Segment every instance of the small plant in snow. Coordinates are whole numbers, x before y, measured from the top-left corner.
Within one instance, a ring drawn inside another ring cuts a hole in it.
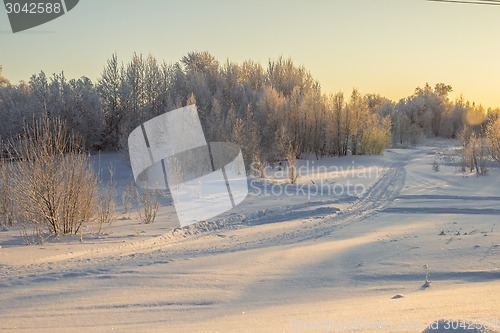
[[[439,163],[438,163],[437,159],[434,159],[432,166],[432,168],[434,172],[438,172],[440,169]]]
[[[110,226],[113,219],[115,215],[116,205],[114,194],[113,183],[113,171],[110,167],[110,174],[108,183],[106,187],[102,189],[98,196],[97,218],[98,226],[98,233],[102,233],[103,228],[104,224]]]
[[[431,283],[429,279],[429,271],[428,266],[426,263],[423,267],[425,272],[425,280],[423,286],[422,284],[422,288],[426,288],[430,287],[430,283]]]
[[[142,222],[146,224],[150,224],[154,222],[157,213],[159,208],[159,204],[157,195],[154,190],[149,190],[145,189],[142,194],[140,199],[142,207],[141,211],[139,213]]]
[[[21,223],[20,225],[20,229],[19,231],[25,245],[39,244],[44,244],[46,240],[46,239],[50,237],[50,233],[44,233],[38,225],[33,226],[31,237],[28,233],[24,224],[25,223]]]
[[[134,203],[139,201],[138,199],[139,195],[136,187],[135,182],[131,182],[127,188],[122,194],[122,203],[124,207],[124,213],[129,215],[130,218],[130,212],[132,211]]]

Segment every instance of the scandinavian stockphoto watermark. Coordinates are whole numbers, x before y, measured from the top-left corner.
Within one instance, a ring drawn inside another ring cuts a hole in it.
[[[366,191],[365,184],[348,181],[344,184],[331,184],[327,181],[321,180],[314,184],[280,184],[272,183],[267,186],[262,186],[260,181],[253,180],[249,182],[252,196],[284,196],[288,197],[301,196],[306,197],[308,201],[315,197],[345,197],[360,197],[364,195]]]
[[[244,162],[241,151],[236,145],[224,142],[211,142],[207,144],[196,107],[192,105],[171,111],[150,120],[133,130],[129,136],[128,143],[131,165],[136,185],[142,188],[152,190],[170,190],[179,221],[182,227],[193,224],[219,215],[233,208],[244,200],[248,194],[248,186]]]
[[[46,23],[62,16],[72,10],[79,2],[79,0],[4,0],[4,4],[10,23],[13,33],[23,31]]]
[[[257,163],[252,163],[250,167],[251,174],[259,175],[259,178],[250,180],[250,193],[257,196],[261,195],[268,196],[301,196],[305,197],[309,200],[313,197],[323,196],[336,197],[362,197],[366,192],[366,180],[373,179],[379,179],[385,171],[383,167],[355,165],[354,160],[351,165],[327,165],[314,163],[316,161],[305,160],[293,166],[294,172],[297,176],[298,181],[294,183],[289,183],[288,176],[290,173],[288,162],[283,162],[276,166],[268,164],[264,167]],[[262,186],[262,182],[258,180],[261,177],[270,180],[266,186]]]

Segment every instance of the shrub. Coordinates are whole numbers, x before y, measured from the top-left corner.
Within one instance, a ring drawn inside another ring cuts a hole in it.
[[[83,144],[75,135],[70,134],[62,120],[45,117],[31,126],[25,126],[23,135],[11,144],[18,161],[13,163],[11,172],[11,194],[17,206],[16,215],[19,221],[32,225],[35,230],[47,231],[52,234],[76,234],[82,231],[84,224],[89,222],[93,219],[97,203],[98,189],[97,179],[90,166],[89,156],[82,150]]]
[[[363,132],[361,139],[361,146],[363,154],[374,155],[379,155],[383,154],[384,150],[390,146],[391,140],[391,136],[390,131],[386,128],[375,126],[371,126]]]
[[[110,166],[110,174],[108,182],[104,187],[101,183],[101,190],[98,195],[97,220],[98,228],[98,232],[101,233],[104,225],[110,226],[112,221],[115,217],[116,204],[115,197],[113,182],[113,170]]]
[[[157,194],[154,190],[150,190],[144,189],[142,194],[140,200],[142,206],[142,210],[139,213],[141,219],[143,223],[148,224],[153,223],[156,217],[159,208],[159,204]]]
[[[438,172],[440,169],[439,163],[437,159],[435,159],[432,164],[432,168],[434,172]]]

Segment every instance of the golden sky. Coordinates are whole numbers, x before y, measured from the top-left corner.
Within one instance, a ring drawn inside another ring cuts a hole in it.
[[[266,66],[267,61],[282,56],[292,58],[296,64],[304,65],[321,84],[324,92],[344,91],[348,95],[354,86],[364,93],[378,93],[396,101],[413,93],[415,87],[442,82],[452,85],[454,89],[453,97],[459,94],[486,106],[500,106],[500,6],[486,6],[440,3],[421,0],[363,0],[269,1],[259,0],[248,2],[229,0],[222,1],[156,0],[133,1],[113,0],[82,0],[77,7],[63,17],[28,31],[15,34],[11,32],[5,10],[0,10],[0,63],[4,69],[4,75],[13,82],[28,80],[31,75],[42,70],[49,74],[64,71],[67,77],[72,78],[84,75],[97,80],[107,60],[115,51],[121,60],[128,61],[133,53],[153,54],[157,59],[174,62],[190,51],[208,51],[223,62],[227,59],[237,62],[252,58]]]

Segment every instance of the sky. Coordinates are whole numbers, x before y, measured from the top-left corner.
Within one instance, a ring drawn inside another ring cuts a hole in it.
[[[344,92],[348,95],[355,86],[363,93],[378,93],[395,101],[412,94],[417,86],[442,82],[453,86],[452,99],[460,95],[489,107],[500,107],[500,6],[441,3],[422,0],[255,0],[251,1],[229,0],[81,0],[75,8],[60,18],[24,32],[12,33],[5,9],[0,7],[0,63],[3,67],[3,76],[15,83],[43,70],[48,75],[64,71],[66,78],[89,77],[96,81],[110,56],[116,52],[120,61],[128,62],[134,53],[150,54],[169,63],[176,62],[190,51],[208,51],[220,61],[241,62],[249,58],[265,66],[269,60],[283,56],[308,69],[320,83],[324,93]]]

